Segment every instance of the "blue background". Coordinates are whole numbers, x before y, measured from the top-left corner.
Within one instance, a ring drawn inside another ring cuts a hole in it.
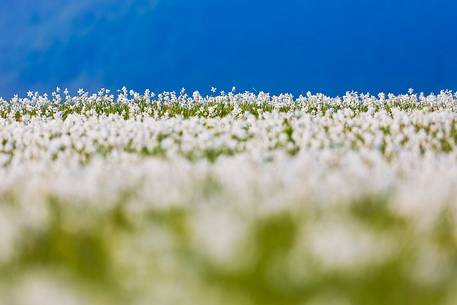
[[[239,91],[248,90],[300,93],[308,91],[339,95],[348,90],[363,92],[404,92],[411,87],[418,91],[437,92],[441,89],[457,89],[457,0],[346,0],[285,0],[279,1],[257,0],[141,0],[130,1],[100,0],[0,0],[0,96],[8,97],[15,93],[23,95],[29,90],[51,91],[57,86],[69,88],[73,91],[81,87],[92,91],[102,87],[117,89],[125,85],[130,89],[142,90],[149,88],[155,91],[187,89],[208,92],[211,86],[226,90],[235,85]]]

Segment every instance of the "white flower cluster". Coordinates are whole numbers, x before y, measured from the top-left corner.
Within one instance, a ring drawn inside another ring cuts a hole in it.
[[[27,305],[66,304],[309,304],[455,304],[457,284],[457,96],[448,90],[436,95],[373,95],[350,93],[338,98],[309,94],[296,98],[288,94],[272,96],[266,93],[224,93],[208,96],[195,92],[189,96],[185,91],[141,94],[122,88],[115,97],[106,89],[92,95],[80,90],[76,97],[58,90],[49,97],[30,92],[26,98],[0,99],[0,304]]]

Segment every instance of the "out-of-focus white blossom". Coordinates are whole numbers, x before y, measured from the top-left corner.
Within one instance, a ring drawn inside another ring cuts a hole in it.
[[[360,304],[369,299],[371,304],[401,303],[406,304],[443,304],[451,300],[456,286],[457,264],[457,95],[449,91],[428,95],[413,93],[398,95],[380,93],[376,96],[351,92],[335,98],[309,93],[298,97],[282,94],[224,92],[212,87],[210,95],[187,91],[155,93],[147,90],[142,94],[124,87],[115,95],[104,89],[95,94],[79,90],[76,97],[58,88],[48,96],[28,91],[26,98],[0,99],[0,304],[193,304]]]

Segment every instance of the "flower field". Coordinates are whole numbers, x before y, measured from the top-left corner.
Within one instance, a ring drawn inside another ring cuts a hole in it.
[[[31,92],[24,98],[0,99],[0,305],[97,305],[101,304],[164,305],[275,305],[420,305],[457,304],[457,94],[446,90],[438,94],[374,95],[351,93],[335,98],[310,93],[301,96],[227,92],[204,96],[196,92],[138,93],[123,89],[114,94],[105,89],[93,95],[80,90],[75,97],[59,90],[48,96]]]

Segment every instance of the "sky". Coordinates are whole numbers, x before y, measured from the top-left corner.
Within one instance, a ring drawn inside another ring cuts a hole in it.
[[[222,90],[229,90],[235,85],[238,91],[267,91],[275,94],[287,92],[297,95],[311,91],[336,96],[349,91],[403,93],[410,88],[427,93],[438,92],[443,89],[457,90],[457,1],[451,0],[184,0],[0,0],[0,96],[8,98],[14,94],[25,95],[27,91],[51,92],[58,86],[74,92],[80,88],[94,92],[101,88],[116,90],[122,87],[142,91],[147,88],[156,91],[188,89],[208,93],[212,86]]]

